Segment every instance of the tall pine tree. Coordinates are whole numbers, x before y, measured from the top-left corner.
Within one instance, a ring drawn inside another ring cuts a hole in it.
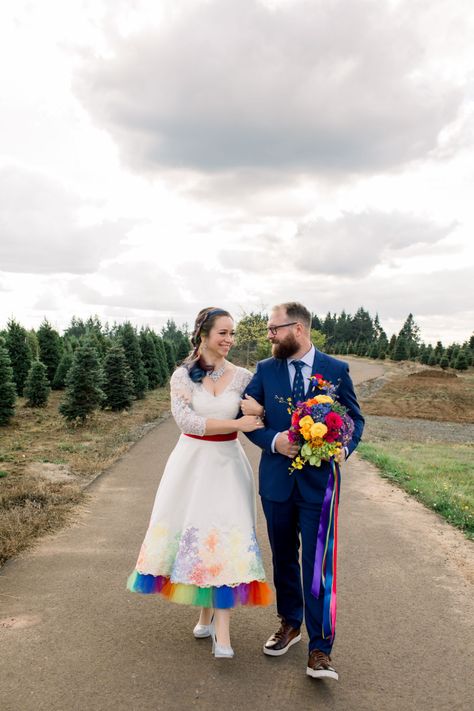
[[[37,360],[32,363],[25,385],[24,394],[27,399],[26,404],[29,407],[39,408],[47,405],[50,389],[46,366],[41,361]]]
[[[160,384],[161,378],[160,364],[153,337],[148,329],[142,329],[140,333],[139,340],[143,361],[148,381],[148,387],[151,389],[155,389]]]
[[[121,344],[123,347],[128,364],[133,374],[134,386],[134,394],[137,399],[143,399],[148,385],[148,381],[143,360],[138,337],[135,330],[129,321],[119,327],[118,332]]]
[[[83,422],[95,410],[100,407],[105,397],[102,387],[103,381],[103,373],[98,355],[96,350],[87,339],[84,339],[77,348],[74,354],[73,362],[66,379],[66,390],[65,397],[59,408],[60,413],[67,419],[71,421],[77,419]]]
[[[132,372],[129,366],[122,345],[117,342],[111,346],[104,360],[104,382],[102,388],[106,396],[102,407],[109,407],[114,411],[120,411],[131,407],[134,397],[134,385]]]
[[[59,333],[53,329],[49,322],[45,319],[38,330],[37,335],[39,346],[39,358],[46,367],[48,380],[52,382],[62,354],[62,348],[61,339]]]
[[[3,426],[9,423],[15,412],[16,391],[15,386],[13,372],[8,351],[4,343],[3,339],[0,338],[0,425]]]
[[[152,330],[151,334],[154,341],[159,363],[159,369],[160,377],[158,385],[162,387],[166,385],[170,376],[163,339],[156,334]]]
[[[16,386],[17,395],[22,396],[25,383],[32,361],[31,354],[27,338],[27,331],[18,323],[13,319],[9,319],[7,326],[7,330],[5,340],[5,344],[9,353],[10,360],[13,371],[13,375]]]

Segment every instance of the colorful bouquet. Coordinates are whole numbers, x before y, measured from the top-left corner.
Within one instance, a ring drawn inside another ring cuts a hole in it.
[[[288,411],[291,415],[291,425],[288,436],[289,440],[300,445],[300,452],[290,465],[290,474],[296,469],[301,469],[306,464],[320,466],[322,461],[329,461],[333,458],[337,458],[342,448],[351,442],[354,426],[353,421],[347,413],[347,409],[337,402],[336,395],[337,386],[330,382],[325,380],[322,375],[316,374],[310,377],[323,394],[319,394],[303,402],[292,403],[291,399],[287,400],[289,407]]]

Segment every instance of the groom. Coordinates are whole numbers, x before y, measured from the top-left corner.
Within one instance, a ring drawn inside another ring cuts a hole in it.
[[[320,467],[307,465],[289,475],[289,464],[298,451],[297,445],[289,443],[287,434],[292,420],[286,406],[276,399],[292,397],[294,402],[311,397],[315,390],[309,376],[318,373],[338,387],[337,393],[338,401],[345,406],[355,425],[353,436],[345,452],[345,459],[349,456],[360,440],[364,424],[346,363],[318,351],[311,343],[311,314],[301,303],[291,302],[274,306],[268,322],[268,337],[272,345],[273,357],[258,363],[255,374],[244,394],[253,397],[265,407],[265,428],[246,434],[249,439],[263,450],[259,470],[259,488],[273,556],[274,578],[280,627],[264,645],[263,652],[271,656],[280,656],[301,639],[300,630],[304,616],[309,638],[309,655],[306,672],[309,676],[317,678],[326,677],[338,679],[338,675],[331,662],[330,654],[333,640],[322,635],[323,597],[316,598],[311,592],[318,528],[324,496],[330,472],[329,462],[322,462]],[[302,546],[302,581],[299,560],[300,538]]]

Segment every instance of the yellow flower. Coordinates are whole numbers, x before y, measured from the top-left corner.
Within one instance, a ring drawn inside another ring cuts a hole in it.
[[[332,404],[334,401],[330,396],[326,395],[318,395],[313,399],[319,404],[328,403]]]
[[[302,469],[303,465],[303,462],[300,456],[297,456],[295,460],[293,461],[292,466],[296,469]]]
[[[310,434],[312,439],[322,439],[328,430],[327,426],[324,424],[319,422],[313,424],[310,429]]]
[[[300,432],[307,441],[311,438],[311,428],[314,424],[314,421],[311,416],[307,415],[302,418],[299,423],[300,427]]]

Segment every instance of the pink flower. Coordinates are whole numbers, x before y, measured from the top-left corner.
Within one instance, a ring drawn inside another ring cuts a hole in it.
[[[337,413],[333,412],[329,412],[325,418],[325,423],[329,430],[339,430],[343,424],[343,420]]]

